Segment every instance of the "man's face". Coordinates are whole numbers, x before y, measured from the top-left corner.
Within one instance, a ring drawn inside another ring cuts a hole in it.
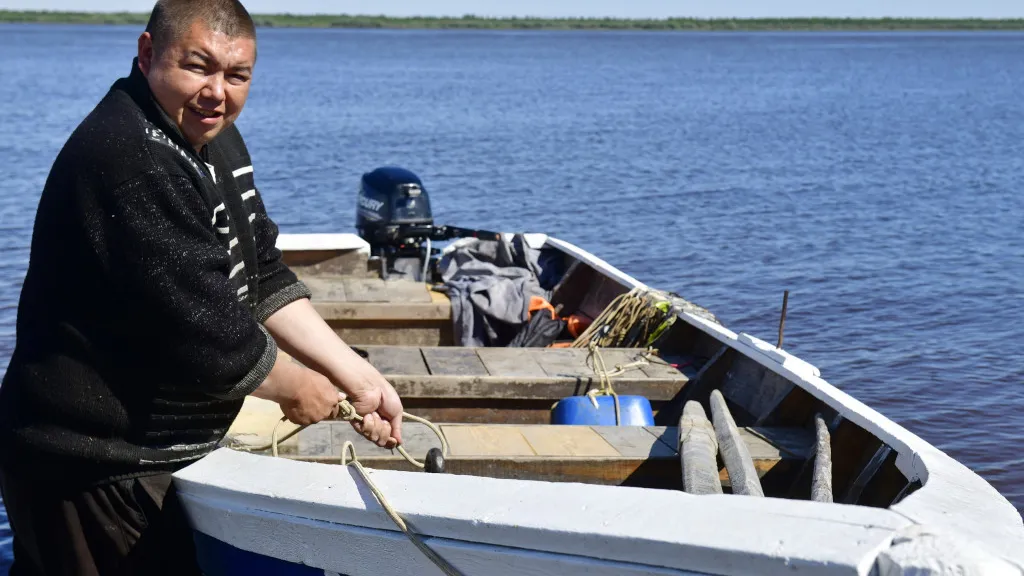
[[[232,38],[222,33],[213,31],[201,21],[195,21],[186,34],[162,47],[158,52],[154,52],[151,35],[145,32],[139,39],[139,65],[161,107],[178,126],[185,137],[198,151],[237,119],[247,98],[255,62],[255,40],[247,38]]]

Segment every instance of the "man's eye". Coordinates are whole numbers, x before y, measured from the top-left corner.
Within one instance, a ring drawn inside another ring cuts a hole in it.
[[[203,67],[201,65],[197,64],[186,64],[185,68],[190,71],[200,72],[204,71]]]

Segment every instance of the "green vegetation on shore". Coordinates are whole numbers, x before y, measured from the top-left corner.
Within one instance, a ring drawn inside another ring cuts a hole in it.
[[[258,25],[264,27],[430,29],[496,29],[603,30],[756,31],[929,30],[1024,30],[1024,19],[854,19],[820,18],[700,19],[692,18],[644,19],[578,18],[547,19],[543,18],[490,18],[468,15],[460,18],[442,17],[399,17],[344,15],[313,15],[261,14],[253,16]],[[0,22],[9,23],[95,24],[100,25],[145,25],[149,14],[122,12],[115,13],[30,11],[12,11],[0,10]]]

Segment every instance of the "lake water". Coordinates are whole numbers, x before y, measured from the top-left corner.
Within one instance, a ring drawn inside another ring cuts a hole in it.
[[[712,310],[730,327],[774,342],[783,290],[791,290],[784,347],[820,367],[823,377],[972,467],[1022,510],[1024,491],[1020,430],[1024,429],[1024,95],[1024,33],[712,33],[261,30],[256,82],[240,125],[252,152],[258,180],[272,215],[285,232],[353,231],[355,190],[361,173],[391,163],[417,171],[431,193],[438,223],[512,231],[546,232],[578,244],[650,285],[670,289]],[[68,135],[118,76],[127,75],[139,30],[125,27],[0,26],[0,270],[0,369],[6,368],[14,340],[15,313],[36,204],[51,162]]]

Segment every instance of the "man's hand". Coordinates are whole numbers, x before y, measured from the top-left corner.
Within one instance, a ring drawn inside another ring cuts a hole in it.
[[[290,421],[299,425],[305,425],[314,424],[327,419],[332,419],[338,416],[341,397],[338,390],[327,378],[316,372],[303,368],[303,376],[292,395],[287,396],[281,400],[279,404],[285,417]]]
[[[273,401],[279,404],[284,415],[290,421],[299,425],[307,425],[316,423],[326,419],[335,418],[339,412],[339,403],[342,398],[340,392],[328,378],[295,362],[284,352],[279,350],[275,365],[262,385],[253,392],[253,396]]]
[[[381,447],[392,448],[401,443],[401,424],[403,407],[396,390],[372,366],[357,357],[361,362],[351,367],[351,376],[346,375],[346,382],[337,382],[338,387],[350,391],[348,399],[357,413],[363,416],[362,423],[354,420],[350,423],[360,434]]]
[[[368,362],[346,345],[318,314],[308,300],[303,298],[284,306],[268,318],[264,324],[282,350],[293,356],[311,369],[328,377],[333,384],[344,392],[358,414],[364,419],[362,423],[353,422],[353,427],[365,437],[383,447],[393,447],[401,442],[402,403],[392,385]]]

